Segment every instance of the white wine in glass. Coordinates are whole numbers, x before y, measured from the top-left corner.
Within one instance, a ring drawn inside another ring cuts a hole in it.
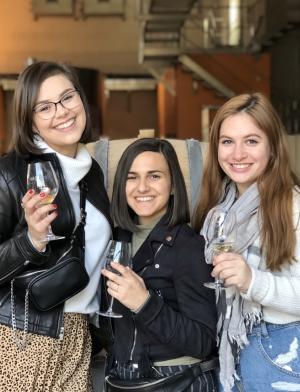
[[[213,232],[212,245],[213,251],[213,255],[218,255],[223,253],[235,252],[236,233],[236,217],[235,213],[231,211],[227,211],[217,208],[213,212],[211,218],[211,223]],[[221,289],[225,288],[222,279],[216,278],[214,282],[208,282],[204,283],[204,286],[213,289]]]
[[[50,161],[41,161],[39,162],[33,162],[28,164],[27,175],[27,189],[33,189],[37,193],[46,193],[46,195],[40,202],[41,205],[51,204],[55,198],[58,192],[59,187],[59,183],[56,175],[52,165]],[[65,238],[64,236],[58,236],[52,233],[52,229],[50,224],[48,227],[48,232],[45,238],[40,240],[40,242],[46,242],[55,240],[59,240]]]
[[[122,264],[122,265],[127,267],[132,268],[131,245],[130,243],[122,241],[111,240],[108,245],[106,250],[105,261],[105,268],[117,274],[120,274],[110,266],[111,261],[118,263]],[[123,318],[122,314],[117,313],[113,311],[114,298],[110,296],[109,306],[107,311],[102,312],[101,310],[98,314],[106,317],[119,318]]]

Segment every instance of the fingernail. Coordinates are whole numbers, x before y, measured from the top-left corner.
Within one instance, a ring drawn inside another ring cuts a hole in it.
[[[35,192],[33,191],[35,190],[31,189],[27,192],[31,195]]]
[[[45,197],[46,193],[42,192],[38,195],[42,198]]]

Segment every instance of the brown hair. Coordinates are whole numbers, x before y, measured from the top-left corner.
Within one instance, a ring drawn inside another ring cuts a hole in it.
[[[257,179],[257,183],[260,196],[260,211],[262,219],[262,226],[261,237],[267,265],[270,270],[279,270],[281,265],[287,262],[291,263],[294,258],[296,239],[294,228],[292,212],[293,190],[295,185],[300,186],[299,180],[291,168],[288,152],[286,136],[284,127],[278,115],[268,99],[262,93],[244,94],[235,97],[226,102],[217,112],[212,125],[209,138],[209,145],[202,183],[202,192],[193,221],[195,229],[200,231],[208,211],[218,203],[222,195],[222,183],[225,175],[218,162],[219,133],[223,121],[230,116],[240,113],[247,113],[261,130],[266,134],[270,147],[270,158],[264,173]]]
[[[48,62],[40,61],[29,66],[20,74],[14,96],[14,129],[11,146],[10,148],[15,150],[19,155],[27,155],[28,153],[37,154],[42,153],[33,142],[35,134],[33,128],[33,109],[35,105],[40,86],[49,77],[61,74],[67,78],[72,83],[74,87],[79,93],[81,97],[86,114],[86,127],[79,142],[88,142],[91,130],[91,122],[89,114],[88,105],[86,98],[80,85],[76,74],[74,70],[63,64],[52,62]]]

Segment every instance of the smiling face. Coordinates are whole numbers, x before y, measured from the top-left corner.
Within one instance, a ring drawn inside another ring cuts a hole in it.
[[[240,113],[230,116],[224,120],[221,126],[219,135],[218,156],[219,163],[223,171],[236,183],[240,195],[263,174],[266,168],[270,158],[270,146],[266,135],[262,130],[257,127],[255,123],[249,115],[245,113]]]
[[[147,225],[165,214],[167,210],[171,192],[171,177],[168,165],[166,160],[162,154],[157,152],[147,151],[138,155],[134,160],[128,173],[125,191],[126,195],[127,203],[139,218],[139,224]]]
[[[41,118],[37,113],[33,112],[33,123],[35,131],[41,136],[48,145],[56,151],[67,156],[74,157],[76,153],[78,143],[84,131],[86,123],[86,116],[83,104],[79,96],[75,107],[71,109],[66,109],[59,102],[56,106],[56,110],[55,115],[51,118],[46,120]],[[48,78],[41,84],[35,105],[35,109],[39,104],[45,104],[48,102],[57,102],[70,91],[74,91],[74,87],[68,78],[61,74],[59,74]]]

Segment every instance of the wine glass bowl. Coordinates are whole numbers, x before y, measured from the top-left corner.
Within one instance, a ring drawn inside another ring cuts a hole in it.
[[[44,205],[51,204],[54,200],[58,192],[59,188],[59,183],[56,175],[52,165],[50,161],[42,161],[38,162],[33,162],[28,164],[27,173],[27,190],[32,189],[36,193],[44,193],[45,197],[40,200],[40,205]],[[52,233],[51,224],[48,227],[48,232],[45,237],[45,238],[40,240],[40,242],[46,242],[66,238],[63,236],[58,236]]]
[[[105,253],[105,268],[110,271],[116,274],[121,275],[116,270],[111,267],[111,262],[119,263],[127,267],[132,268],[131,247],[131,243],[121,241],[111,240],[109,243]],[[109,306],[107,311],[102,312],[101,310],[98,314],[106,317],[119,318],[123,317],[122,314],[117,313],[113,311],[114,298],[110,296]]]
[[[227,253],[235,251],[236,236],[236,214],[232,211],[227,211],[217,208],[212,211],[210,223],[213,235],[211,240],[212,252],[212,256],[218,255],[222,253]],[[221,289],[225,287],[222,280],[218,278],[213,282],[208,282],[204,283],[205,287],[213,289]]]

